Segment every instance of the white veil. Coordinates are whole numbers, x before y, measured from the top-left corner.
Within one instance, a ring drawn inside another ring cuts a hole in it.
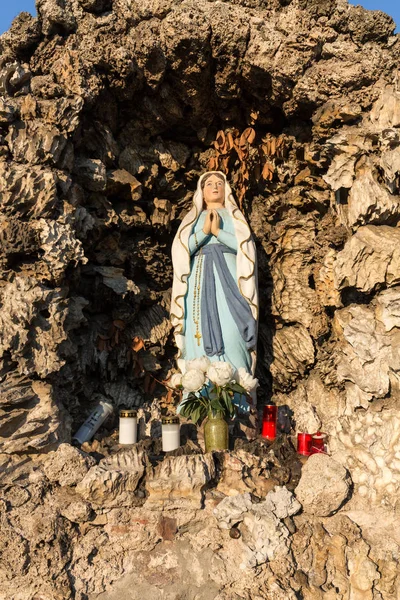
[[[256,259],[256,248],[248,225],[233,196],[231,188],[224,173],[217,171],[211,171],[201,175],[198,182],[196,191],[193,198],[193,206],[182,221],[174,239],[172,246],[173,280],[170,316],[175,332],[175,341],[179,350],[178,361],[184,351],[185,343],[184,321],[185,317],[185,298],[187,291],[187,280],[190,274],[190,265],[189,238],[197,221],[203,209],[203,192],[201,188],[201,183],[204,177],[210,173],[217,173],[223,176],[225,183],[225,207],[230,213],[233,219],[236,237],[238,242],[237,261],[237,282],[239,290],[250,306],[253,316],[258,323],[258,293]],[[252,352],[252,372],[255,372],[256,348]]]

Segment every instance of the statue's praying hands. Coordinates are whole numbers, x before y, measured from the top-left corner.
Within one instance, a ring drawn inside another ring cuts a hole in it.
[[[211,233],[216,237],[218,236],[220,229],[220,217],[216,209],[211,210]]]
[[[204,224],[203,229],[204,234],[209,235],[210,235],[211,231],[211,219],[212,211],[208,209]]]
[[[212,209],[207,211],[207,215],[204,223],[203,230],[204,234],[209,235],[211,234],[217,237],[219,233],[220,229],[220,217],[216,209]]]

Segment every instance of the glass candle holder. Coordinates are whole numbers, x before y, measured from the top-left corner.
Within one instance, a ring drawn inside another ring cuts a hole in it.
[[[130,409],[120,410],[119,417],[119,444],[133,444],[137,442],[137,411]]]
[[[325,433],[317,432],[318,433],[312,435],[312,439],[311,452],[312,454],[317,453],[326,453],[325,442],[327,436]]]
[[[276,436],[277,424],[277,411],[278,407],[275,405],[266,405],[263,410],[263,415],[261,436],[269,440],[275,440]]]
[[[107,418],[113,411],[113,405],[102,400],[97,407],[92,412],[73,437],[72,440],[80,444],[90,440]]]
[[[305,456],[309,456],[311,454],[312,440],[312,435],[310,434],[301,432],[297,434],[297,453]]]
[[[162,418],[162,450],[165,452],[176,450],[180,445],[180,422],[178,416],[167,416]]]

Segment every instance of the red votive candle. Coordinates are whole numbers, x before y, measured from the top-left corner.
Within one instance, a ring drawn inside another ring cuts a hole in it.
[[[316,432],[318,433],[312,435],[312,441],[311,452],[312,454],[317,453],[325,453],[325,442],[326,434],[320,432]]]
[[[264,407],[263,414],[262,429],[261,436],[269,440],[273,440],[276,438],[277,418],[277,405],[267,405]]]
[[[307,433],[298,433],[297,438],[297,452],[302,455],[307,456],[311,455],[312,439],[312,435]]]

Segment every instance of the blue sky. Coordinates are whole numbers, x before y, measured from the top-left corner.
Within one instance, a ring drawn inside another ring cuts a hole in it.
[[[12,21],[20,12],[25,11],[29,12],[32,14],[36,15],[35,0],[0,0],[1,3],[0,8],[0,33],[2,33],[8,29]]]
[[[35,5],[35,0],[0,0],[1,4],[0,9],[0,34],[8,29],[14,17],[22,11],[27,11],[36,14]],[[360,4],[366,8],[372,10],[381,10],[392,16],[398,26],[398,31],[400,31],[400,4],[399,0],[350,0],[350,3],[355,5]]]

